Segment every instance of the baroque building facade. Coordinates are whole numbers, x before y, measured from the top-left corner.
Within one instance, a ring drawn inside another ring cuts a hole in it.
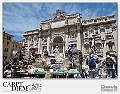
[[[47,49],[49,54],[53,54],[53,52],[56,46],[58,46],[60,51],[60,53],[64,54],[66,49],[68,48],[68,45],[69,43],[75,45],[79,49],[77,50],[81,50],[84,56],[84,58],[89,54],[89,50],[94,44],[96,48],[96,53],[101,59],[104,55],[105,57],[105,52],[108,51],[115,56],[117,56],[117,38],[116,21],[114,18],[114,15],[101,17],[85,20],[82,19],[82,14],[79,13],[68,15],[65,16],[63,11],[57,9],[55,14],[53,14],[53,18],[48,20],[42,21],[41,20],[40,27],[41,28],[26,31],[23,36],[24,36],[24,46],[26,47],[28,55],[29,55],[30,48],[35,48],[37,54],[42,54],[44,49],[46,48]]]

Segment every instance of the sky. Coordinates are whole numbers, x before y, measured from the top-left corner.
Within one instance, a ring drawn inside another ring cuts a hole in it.
[[[118,18],[118,3],[112,3],[114,2],[108,3],[104,3],[106,2],[100,3],[86,3],[78,2],[74,3],[68,2],[64,3],[60,2],[52,3],[45,2],[45,3],[40,2],[22,3],[20,2],[19,4],[18,2],[14,3],[9,3],[3,2],[2,5],[2,27],[3,27],[5,32],[10,34],[14,36],[13,40],[20,41],[24,38],[23,37],[24,32],[28,30],[39,29],[40,25],[39,27],[40,22],[44,20],[48,20],[52,18],[53,18],[53,14],[59,9],[65,12],[65,15],[69,15],[78,13],[82,14],[83,21],[84,20],[90,19],[103,16],[115,15],[115,17],[114,17],[117,22]]]

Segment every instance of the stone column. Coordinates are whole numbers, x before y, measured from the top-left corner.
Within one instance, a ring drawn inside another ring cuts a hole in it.
[[[65,42],[63,42],[63,56],[65,59]]]
[[[81,38],[80,29],[78,30],[77,43],[77,49],[80,50],[81,50]],[[79,26],[79,28],[80,28],[80,27]]]
[[[102,25],[100,28],[101,38],[102,40],[105,39],[105,29]],[[102,43],[102,49],[103,47],[102,51],[103,49],[103,57],[107,56],[106,55],[106,42],[105,40],[104,46],[104,48]]]
[[[110,26],[109,32],[112,32],[112,26]]]
[[[30,49],[29,51],[30,47],[30,41],[31,37],[29,35],[28,40],[28,50],[27,48],[28,52],[28,59],[30,56]]]
[[[12,51],[13,45],[11,39],[9,43],[10,45],[10,47],[8,53],[7,61],[10,61],[11,58],[12,60],[13,54],[12,55],[12,58],[11,55],[12,52],[13,53],[13,50]]]
[[[116,51],[117,54],[118,50],[118,45],[117,47],[118,41],[118,36],[117,35],[118,33],[116,28],[117,28],[115,24],[114,25],[112,28],[114,29],[112,29],[113,33],[112,33],[114,38],[113,43],[114,41],[114,49],[113,47],[114,51]]]
[[[35,47],[36,39],[37,38],[33,37],[34,45],[34,49]]]
[[[49,54],[50,51],[50,31],[48,31],[48,35],[47,42],[47,50]]]
[[[63,42],[63,55],[65,53],[64,44]]]
[[[103,57],[107,56],[106,55],[106,50],[107,52],[106,47],[106,42],[105,40],[104,46],[104,48],[102,43],[103,53]]]
[[[53,55],[53,41],[51,44],[52,49],[51,47],[51,52]]]
[[[67,30],[66,35],[65,41],[66,39],[65,43],[66,41],[65,46],[65,51],[68,47],[68,32]]]
[[[38,41],[38,54],[42,54],[42,50],[41,43],[41,31],[38,36],[39,40]]]

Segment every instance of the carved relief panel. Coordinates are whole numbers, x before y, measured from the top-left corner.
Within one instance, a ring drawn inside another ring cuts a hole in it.
[[[43,45],[47,45],[47,37],[43,37],[42,39],[42,43]]]
[[[70,41],[76,41],[77,33],[73,32],[69,34],[69,37]]]

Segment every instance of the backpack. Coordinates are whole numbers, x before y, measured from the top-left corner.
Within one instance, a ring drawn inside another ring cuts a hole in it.
[[[88,62],[88,66],[92,67],[96,66],[95,56],[93,55],[91,56],[89,56]]]
[[[110,57],[106,57],[106,62],[105,62],[107,66],[113,66],[113,59]]]

